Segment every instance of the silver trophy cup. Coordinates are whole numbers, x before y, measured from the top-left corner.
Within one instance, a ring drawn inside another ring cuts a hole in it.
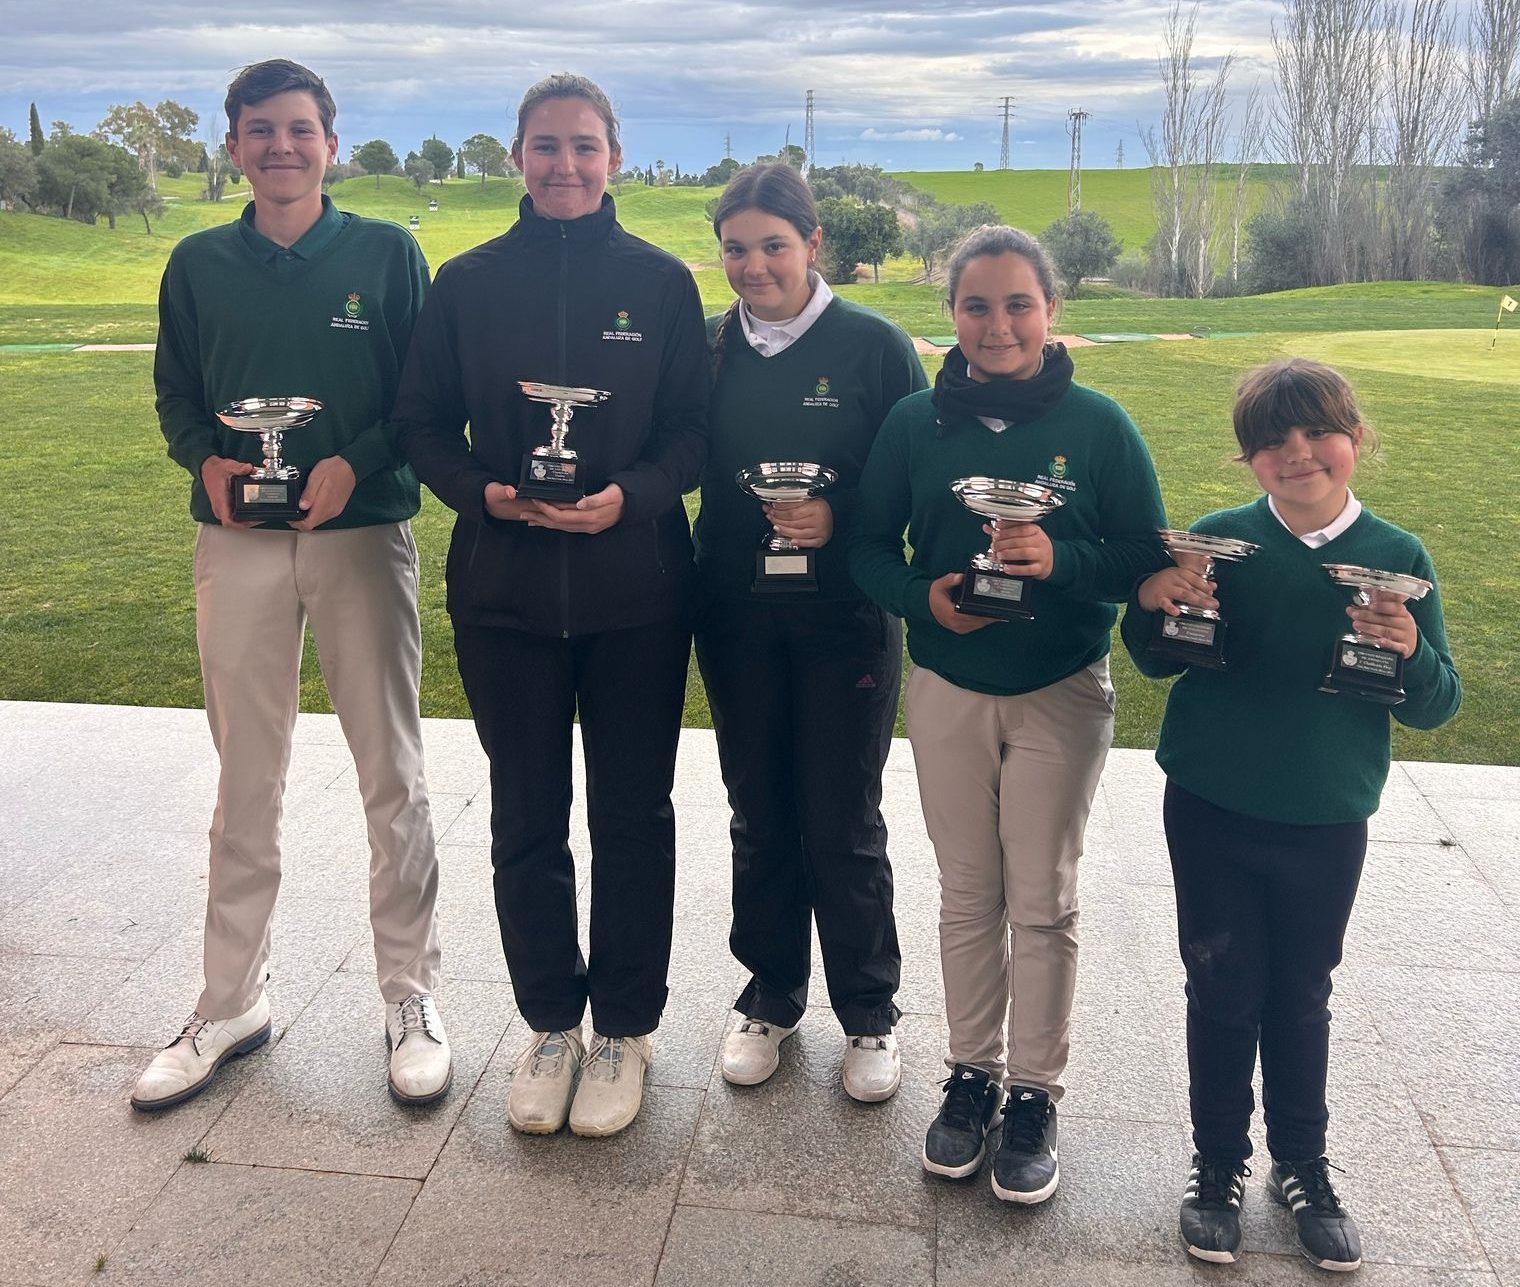
[[[261,434],[264,462],[250,474],[232,477],[231,516],[239,523],[297,519],[303,515],[298,505],[305,481],[300,469],[282,462],[281,453],[284,433],[306,426],[324,409],[321,402],[309,397],[291,396],[267,398],[251,397],[238,400],[223,407],[217,412],[218,419],[227,426],[241,432]]]
[[[1217,609],[1205,609],[1180,604],[1180,615],[1175,617],[1162,613],[1157,615],[1147,652],[1209,669],[1227,669],[1224,657],[1225,622]],[[1214,581],[1217,563],[1240,561],[1258,552],[1261,546],[1243,540],[1172,529],[1160,529],[1159,536],[1174,560],[1178,554],[1201,556],[1204,561],[1202,576]]]
[[[1397,705],[1406,697],[1402,682],[1405,660],[1402,654],[1352,629],[1336,640],[1327,671],[1320,685],[1321,692],[1346,694],[1387,705]],[[1419,600],[1432,589],[1432,583],[1419,577],[1349,564],[1323,564],[1324,569],[1337,584],[1354,590],[1353,601],[1363,607],[1370,605],[1372,591],[1381,590],[1401,595],[1407,600]]]
[[[739,470],[734,479],[740,488],[763,502],[775,505],[796,504],[819,494],[838,480],[836,471],[812,462],[764,462]],[[756,573],[752,588],[757,593],[817,591],[816,550],[802,547],[771,529],[756,555]]]
[[[517,490],[519,497],[574,503],[585,495],[585,488],[579,476],[579,460],[576,452],[565,445],[571,419],[578,408],[600,404],[612,396],[609,392],[580,387],[554,385],[531,381],[518,381],[522,392],[530,400],[547,404],[551,409],[551,441],[525,455]]]
[[[977,476],[957,479],[949,485],[958,500],[975,514],[999,523],[1037,523],[1065,503],[1062,497],[1050,489],[1036,484]],[[972,557],[966,569],[953,606],[962,614],[1008,620],[1030,620],[1035,615],[1028,605],[1030,579],[1007,573],[990,548]]]

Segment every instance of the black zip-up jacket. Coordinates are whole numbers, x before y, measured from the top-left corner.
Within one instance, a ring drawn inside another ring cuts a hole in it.
[[[622,229],[609,196],[596,213],[566,223],[538,217],[526,196],[511,230],[443,264],[416,324],[393,412],[404,453],[422,482],[458,513],[447,563],[447,609],[455,621],[566,637],[648,624],[683,613],[691,579],[692,545],[682,494],[696,486],[705,457],[709,371],[702,310],[692,275],[679,260]],[[550,440],[550,408],[521,394],[520,379],[609,390],[609,401],[574,412],[567,444],[578,453],[580,480],[588,495],[616,482],[625,497],[621,521],[600,534],[568,533],[493,519],[484,509],[484,487],[491,481],[518,484],[524,454]]]

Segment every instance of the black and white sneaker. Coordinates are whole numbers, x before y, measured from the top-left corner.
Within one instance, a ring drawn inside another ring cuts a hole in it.
[[[1012,1086],[1003,1110],[1003,1135],[993,1161],[992,1186],[995,1196],[1004,1201],[1025,1204],[1039,1203],[1050,1197],[1059,1183],[1056,1108],[1045,1091],[1021,1086]]]
[[[1268,1191],[1273,1200],[1292,1209],[1301,1251],[1317,1267],[1333,1271],[1351,1271],[1360,1268],[1362,1255],[1359,1231],[1353,1218],[1340,1201],[1330,1181],[1328,1158],[1321,1157],[1305,1162],[1274,1162],[1268,1176]]]
[[[1180,1231],[1190,1256],[1213,1263],[1232,1263],[1238,1259],[1242,1242],[1241,1210],[1244,1194],[1244,1178],[1251,1173],[1243,1159],[1207,1159],[1195,1152],[1180,1209]]]
[[[980,1168],[985,1156],[985,1139],[1002,1103],[1002,1089],[993,1084],[987,1071],[971,1065],[955,1064],[950,1077],[944,1083],[944,1099],[939,1112],[927,1131],[922,1158],[925,1171],[949,1178],[963,1178],[973,1174]]]

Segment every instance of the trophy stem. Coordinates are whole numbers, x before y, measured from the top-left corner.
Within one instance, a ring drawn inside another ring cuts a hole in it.
[[[269,429],[262,435],[264,455],[263,468],[266,473],[271,476],[277,475],[280,469],[283,432],[278,429]]]

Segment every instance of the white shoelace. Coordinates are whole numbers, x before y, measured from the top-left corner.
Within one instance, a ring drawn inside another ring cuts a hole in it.
[[[413,1032],[420,1032],[434,1040],[438,1039],[431,1026],[432,1015],[430,995],[418,993],[408,997],[399,1004],[399,1014],[401,1033],[396,1042],[398,1046]]]

